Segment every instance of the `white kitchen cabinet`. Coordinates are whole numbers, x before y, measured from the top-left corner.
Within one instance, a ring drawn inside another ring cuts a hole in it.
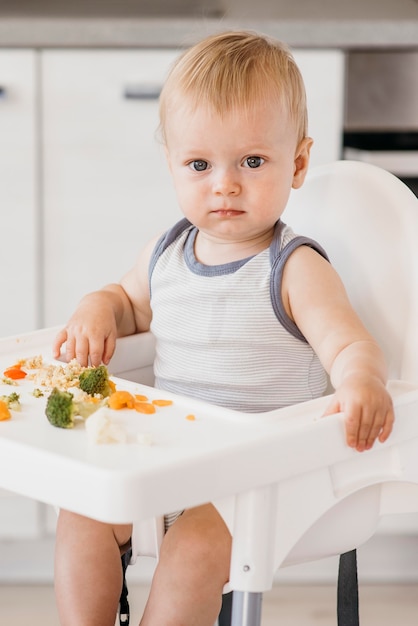
[[[36,90],[37,54],[32,50],[12,50],[2,49],[0,53],[0,192],[1,217],[0,238],[0,296],[1,300],[0,321],[0,336],[33,330],[39,321],[39,303],[38,299],[40,283],[39,268],[38,206],[36,125],[38,118]]]
[[[44,286],[44,325],[49,326],[65,322],[83,294],[108,282],[118,280],[134,262],[138,252],[149,239],[173,223],[180,215],[170,181],[162,149],[155,137],[158,121],[158,100],[148,96],[157,95],[168,69],[178,52],[173,50],[96,51],[86,50],[57,50],[42,52],[43,167],[44,237],[43,266]],[[296,57],[305,79],[309,103],[310,133],[315,139],[312,155],[313,165],[339,158],[343,111],[343,53],[339,51],[308,51],[296,51]]]
[[[344,52],[340,50],[295,50],[294,55],[304,79],[308,103],[308,133],[315,140],[311,152],[311,167],[341,159],[343,128],[344,102]]]
[[[169,177],[162,148],[155,138],[158,122],[158,92],[175,53],[170,51],[64,51],[43,52],[43,88],[42,92],[44,157],[43,178],[44,206],[44,256],[45,312],[44,325],[49,326],[65,322],[83,294],[108,282],[119,280],[135,261],[143,244],[180,218]]]

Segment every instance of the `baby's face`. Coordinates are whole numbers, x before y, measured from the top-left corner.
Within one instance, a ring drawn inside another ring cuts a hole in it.
[[[202,231],[218,239],[228,241],[249,241],[271,230],[285,208],[291,188],[300,184],[295,176],[297,168],[295,159],[300,152],[295,127],[286,110],[268,98],[250,111],[232,110],[221,117],[205,105],[193,111],[186,104],[170,113],[166,128],[168,160],[180,206],[185,216]],[[306,144],[306,167],[309,154],[310,140],[303,140]]]

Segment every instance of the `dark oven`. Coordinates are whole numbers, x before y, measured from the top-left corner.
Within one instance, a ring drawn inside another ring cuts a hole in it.
[[[404,181],[418,197],[418,51],[354,51],[347,54],[345,118],[344,128],[343,151],[344,158],[366,161],[384,168],[392,172]]]

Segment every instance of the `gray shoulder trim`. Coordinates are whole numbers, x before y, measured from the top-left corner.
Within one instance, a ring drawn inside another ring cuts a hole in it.
[[[282,284],[284,267],[291,254],[299,247],[303,245],[309,246],[315,250],[329,262],[329,258],[323,248],[315,241],[307,237],[301,236],[295,236],[277,255],[272,261],[271,277],[270,282],[270,293],[272,306],[277,318],[287,331],[295,337],[306,343],[306,339],[297,326],[288,316],[284,307],[282,299]]]
[[[162,253],[186,230],[192,225],[186,218],[183,218],[161,236],[157,242],[151,255],[148,271],[149,284],[151,281],[151,277],[156,264]]]

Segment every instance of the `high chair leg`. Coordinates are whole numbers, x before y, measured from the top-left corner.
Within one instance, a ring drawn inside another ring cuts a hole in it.
[[[232,612],[232,621],[231,626],[260,626],[261,622],[261,612],[262,598],[263,594],[260,592],[251,592],[233,591]]]

